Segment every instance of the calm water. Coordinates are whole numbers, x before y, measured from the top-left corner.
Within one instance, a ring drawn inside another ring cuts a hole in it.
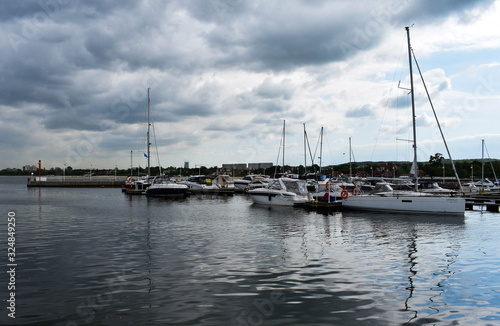
[[[470,211],[463,217],[423,216],[412,217],[404,215],[336,212],[327,215],[290,208],[271,208],[255,206],[244,194],[231,197],[192,196],[184,200],[149,199],[145,197],[127,197],[118,189],[100,189],[26,188],[26,178],[0,177],[0,203],[2,218],[0,239],[4,247],[1,257],[0,324],[73,325],[423,325],[498,325],[500,317],[500,214]],[[16,319],[8,318],[7,225],[8,212],[16,213]]]

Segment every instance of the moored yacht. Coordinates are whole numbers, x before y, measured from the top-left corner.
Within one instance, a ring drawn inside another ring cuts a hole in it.
[[[419,190],[421,192],[437,195],[448,196],[456,194],[458,192],[453,190],[444,188],[438,185],[438,183],[434,181],[425,181],[420,183]]]
[[[286,206],[292,206],[295,204],[304,204],[307,200],[307,188],[305,180],[285,178],[272,179],[265,188],[260,188],[248,190],[248,193],[254,202],[260,204]]]
[[[169,178],[165,176],[158,176],[153,179],[152,183],[146,190],[146,195],[150,197],[182,197],[186,196],[189,189],[189,187],[183,184],[176,183]]]
[[[187,179],[187,180],[179,182],[182,184],[186,185],[189,189],[196,190],[218,189],[219,188],[214,182],[213,184],[213,179],[209,176],[202,175],[198,175],[196,176],[192,176]]]
[[[256,178],[260,178],[264,177],[264,176],[256,174],[250,174],[242,178],[234,178],[234,184],[236,189],[243,190]]]
[[[247,191],[252,189],[261,188],[266,188],[269,183],[269,178],[265,177],[255,177],[245,188],[244,190]]]
[[[387,183],[379,183],[371,193],[362,195],[350,195],[342,200],[342,206],[346,208],[361,210],[383,211],[396,212],[426,213],[464,214],[465,209],[465,198],[453,197],[434,196],[429,194],[417,192],[394,193],[392,187]]]
[[[416,180],[415,191],[396,194],[388,184],[383,185],[388,191],[377,191],[377,186],[374,190],[374,192],[367,195],[347,196],[342,200],[342,206],[347,208],[363,210],[420,213],[435,213],[458,214],[464,214],[465,210],[465,198],[441,196],[435,196],[424,193],[418,192],[418,180],[416,130],[416,123],[414,91],[412,67],[412,51],[410,43],[410,38],[409,27],[406,27],[408,43],[408,48],[410,75],[410,91],[411,97],[413,137],[412,141],[413,143],[414,159],[413,163]]]
[[[128,194],[144,194],[147,188],[152,184],[154,177],[150,176],[142,176],[135,180],[134,179],[133,177],[128,177],[125,183],[124,191]]]

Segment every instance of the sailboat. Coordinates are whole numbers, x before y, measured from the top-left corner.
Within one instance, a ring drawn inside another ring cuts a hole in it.
[[[292,206],[295,204],[304,204],[307,200],[307,186],[305,180],[282,177],[280,178],[275,178],[268,183],[265,187],[252,189],[248,190],[248,194],[256,204],[284,206]],[[282,140],[283,148],[283,176],[285,173],[284,166],[285,136],[285,120],[283,124]]]
[[[147,154],[143,154],[147,157],[148,162],[147,165],[148,172],[146,176],[139,177],[135,180],[133,176],[128,177],[126,181],[126,192],[129,194],[145,194],[146,189],[151,185],[154,179],[151,175],[150,170],[150,144],[151,146],[150,137],[150,128],[151,124],[150,119],[150,88],[148,88],[148,93],[147,116]]]
[[[137,180],[135,180],[131,177],[127,178],[126,185],[128,194],[145,194],[149,196],[154,196],[185,195],[188,190],[187,186],[178,184],[161,174],[161,166],[160,169],[160,176],[157,177],[151,176],[150,159],[150,149],[151,145],[150,136],[150,129],[151,125],[150,118],[150,88],[148,88],[148,96],[147,115],[148,119],[147,136],[147,154],[143,154],[147,157],[148,163],[148,172],[146,176],[141,177]]]
[[[415,191],[402,195],[397,195],[392,192],[389,185],[388,191],[374,193],[365,195],[349,196],[342,200],[342,206],[351,209],[398,212],[423,213],[465,214],[465,198],[434,196],[424,193],[418,191],[418,173],[416,173]],[[415,167],[415,171],[418,171],[417,162],[417,155],[415,109],[412,62],[409,27],[406,27],[408,43],[409,64],[410,76],[412,112],[413,122],[413,141],[414,157],[413,164]]]
[[[482,143],[482,169],[481,180],[475,182],[471,181],[467,186],[470,191],[478,191],[481,195],[486,191],[496,191],[500,190],[499,184],[496,175],[493,164],[490,157],[489,160],[490,160],[491,168],[495,178],[495,182],[492,181],[485,177],[485,158],[484,154],[485,148],[485,142],[483,138]],[[489,152],[487,156],[489,157]]]

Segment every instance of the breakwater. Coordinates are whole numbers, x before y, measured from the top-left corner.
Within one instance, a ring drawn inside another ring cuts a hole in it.
[[[117,177],[111,176],[99,176],[88,177],[42,177],[40,181],[38,177],[31,177],[27,178],[27,187],[57,187],[80,188],[89,188],[112,187],[121,187],[125,185],[126,177],[118,176]]]

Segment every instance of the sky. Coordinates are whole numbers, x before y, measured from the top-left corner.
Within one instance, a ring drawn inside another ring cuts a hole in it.
[[[131,163],[145,167],[148,91],[150,87],[151,151],[152,166],[182,166],[186,161],[193,167],[239,163],[282,162],[282,131],[285,120],[285,164],[296,165],[313,162],[323,166],[354,161],[413,161],[409,70],[406,26],[410,26],[411,46],[416,57],[453,159],[482,158],[482,139],[486,144],[485,157],[500,158],[499,100],[500,94],[500,1],[482,0],[422,0],[244,1],[240,0],[116,1],[36,0],[38,1],[0,1],[0,139],[0,168],[19,168],[42,161],[43,167],[104,168],[129,168]],[[448,156],[417,69],[413,63],[417,133],[418,161],[428,161],[430,156],[439,153]],[[309,144],[304,156],[304,128]]]

